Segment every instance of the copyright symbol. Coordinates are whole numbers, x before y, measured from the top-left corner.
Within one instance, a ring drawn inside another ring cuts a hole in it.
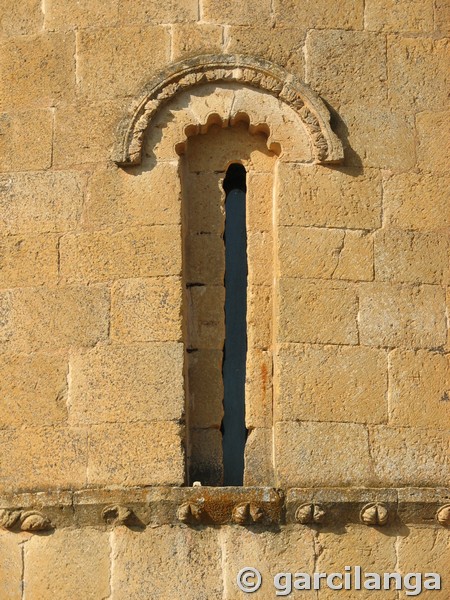
[[[257,569],[250,567],[245,567],[240,570],[237,576],[237,584],[240,590],[246,593],[251,593],[257,591],[261,586],[262,582],[262,578],[260,573]]]

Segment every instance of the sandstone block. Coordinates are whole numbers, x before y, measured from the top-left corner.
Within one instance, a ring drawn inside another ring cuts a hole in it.
[[[167,24],[181,22],[198,21],[198,4],[197,0],[170,0],[166,3],[162,4],[156,0],[121,0],[118,7],[119,21],[127,25],[131,23],[144,24],[162,23]]]
[[[171,600],[176,597],[188,600],[205,600],[222,597],[223,590],[221,564],[221,554],[217,531],[213,528],[197,529],[164,525],[156,528],[148,528],[143,532],[132,531],[124,527],[116,528],[112,536],[113,559],[115,565],[111,583],[117,600]]]
[[[186,239],[185,254],[184,258],[185,264],[185,276],[188,284],[194,284],[223,285],[225,269],[225,249],[223,238],[218,234],[200,234],[189,234]]]
[[[189,436],[189,454],[188,461],[190,482],[199,481],[204,485],[209,486],[218,486],[223,485],[223,462],[222,439],[222,434],[219,429],[211,428],[206,429],[192,429]]]
[[[89,527],[77,530],[63,529],[57,530],[49,536],[32,536],[25,546],[26,592],[30,597],[45,600],[52,600],[56,598],[66,599],[80,597],[87,599],[106,598],[110,593],[109,573],[110,569],[110,553],[109,534]]]
[[[136,95],[150,78],[148,74],[160,70],[162,66],[168,62],[170,50],[170,36],[168,30],[162,27],[120,27],[118,28],[106,28],[81,31],[77,38],[78,60],[78,72],[80,91],[83,96],[91,101],[104,101],[114,97]],[[153,48],[151,53],[147,52],[149,47]]]
[[[271,232],[247,232],[247,239],[248,278],[249,285],[262,285],[269,286],[272,284],[273,276],[272,258],[274,253],[274,246],[273,237]]]
[[[52,157],[53,117],[51,110],[32,110],[23,112],[5,113],[0,113],[0,172],[40,170],[48,169],[51,165]]]
[[[116,140],[116,126],[125,113],[129,100],[121,102],[108,102],[89,105],[85,103],[74,105],[61,106],[56,110],[55,125],[55,137],[53,147],[53,164],[58,169],[85,164],[94,163],[110,160],[112,147]],[[97,71],[94,65],[93,71]]]
[[[276,21],[277,25],[284,24],[305,29],[363,29],[363,24],[364,4],[359,0],[353,2],[345,0],[336,7],[323,0],[316,2],[299,3],[294,0],[275,0],[274,8]]]
[[[171,422],[154,422],[150,424],[145,423],[133,424],[110,424],[91,426],[89,436],[88,479],[88,483],[94,485],[120,485],[124,486],[155,485],[183,485],[184,479],[184,453],[182,444],[184,435],[183,428],[178,424]]]
[[[173,51],[172,60],[178,60],[190,56],[194,56],[202,54],[221,54],[223,47],[223,26],[212,24],[197,24],[177,23],[172,26],[172,43]]]
[[[418,164],[421,169],[438,173],[441,172],[447,172],[449,168],[450,158],[450,146],[447,142],[450,136],[450,112],[423,112],[417,115],[416,121],[418,140]]]
[[[222,374],[223,350],[198,350],[187,354],[189,393],[188,409],[189,413],[189,426],[195,429],[214,427],[220,428],[223,416],[223,379]]]
[[[0,430],[0,488],[4,491],[37,490],[61,488],[82,488],[86,483],[87,449],[87,435],[85,431],[78,429],[39,427],[41,428],[28,428],[14,431],[10,430]]]
[[[41,4],[40,0],[26,0],[16,5],[11,3],[5,4],[2,8],[2,14],[0,24],[1,37],[20,35],[31,35],[40,32],[43,27],[44,15],[41,8]]]
[[[2,400],[2,411],[0,417],[0,427],[12,428],[49,426],[64,423],[67,418],[67,379],[68,367],[66,359],[62,356],[46,354],[20,355],[4,355],[0,356],[0,396]]]
[[[246,211],[247,227],[248,231],[271,231],[273,218],[272,214],[273,204],[273,173],[260,173],[252,172],[247,174]]]
[[[370,433],[371,452],[374,463],[374,471],[382,486],[402,486],[431,487],[437,485],[445,485],[450,475],[450,437],[449,432],[423,428],[421,423],[419,428],[375,426]]]
[[[132,168],[126,170],[114,167],[95,171],[89,181],[87,197],[83,212],[83,227],[92,230],[121,225],[156,225],[177,224],[181,223],[181,190],[177,166],[169,163],[161,163],[148,170],[140,167]]]
[[[93,346],[99,341],[106,338],[108,334],[109,308],[109,291],[102,287],[75,287],[43,288],[26,288],[0,293],[0,300],[5,316],[0,328],[0,338],[4,343],[5,349],[27,352],[38,351],[51,351],[76,346]]]
[[[181,283],[178,278],[152,278],[148,279],[133,279],[116,282],[112,289],[111,326],[111,336],[116,342],[129,343],[149,341],[179,341],[181,337],[181,318],[182,296]]]
[[[74,424],[97,424],[111,422],[130,423],[134,421],[181,420],[184,414],[183,351],[182,344],[172,343],[154,343],[145,345],[140,344],[131,346],[99,345],[87,352],[73,355],[70,365],[70,385],[69,392],[70,422]]]
[[[276,420],[361,422],[362,423],[379,423],[386,422],[388,417],[387,390],[387,356],[385,351],[370,348],[354,347],[282,345],[275,362],[276,368],[277,391]]]
[[[356,292],[354,286],[339,282],[333,282],[317,280],[303,280],[281,279],[279,286],[279,341],[345,344],[358,344],[358,329],[357,325],[358,303]]]
[[[352,231],[346,230],[343,242],[343,246],[340,252],[337,265],[332,278],[339,279],[357,281],[371,281],[374,277],[374,251],[373,236],[364,231]]]
[[[107,27],[117,24],[118,18],[118,0],[77,0],[76,4],[71,5],[63,0],[46,0],[45,11],[45,25],[48,30],[53,31],[66,31],[76,29],[82,29],[90,27]]]
[[[271,5],[270,0],[253,0],[243,3],[237,2],[234,0],[227,0],[219,5],[213,0],[206,0],[202,1],[201,20],[208,22],[214,22],[222,24],[241,25],[249,25],[270,23],[271,17]]]
[[[387,95],[386,81],[387,77],[385,41],[384,37],[368,32],[358,32],[337,30],[323,31],[312,30],[307,33],[306,50],[308,58],[308,82],[314,90],[336,107],[354,104],[365,107],[386,105]]]
[[[52,107],[62,102],[69,102],[73,100],[75,93],[75,63],[73,59],[75,51],[75,38],[73,34],[51,34],[15,37],[2,44],[0,56],[0,81],[3,91],[0,103],[0,109],[5,111],[27,108],[41,108]]]
[[[187,172],[183,174],[184,202],[184,208],[190,232],[198,235],[202,233],[212,233],[220,235],[224,232],[225,214],[224,203],[225,197],[225,193],[222,186],[224,177],[224,173],[213,173],[205,172],[193,173]]]
[[[443,345],[446,341],[445,302],[443,289],[436,286],[425,285],[421,286],[397,285],[386,283],[361,284],[360,295],[359,327],[362,344],[366,345],[414,348],[431,348]]]
[[[329,486],[331,481],[334,487],[344,486],[371,485],[374,479],[372,462],[370,457],[367,430],[363,425],[351,423],[314,423],[286,422],[275,424],[275,465],[278,487],[312,487]]]
[[[187,300],[189,316],[187,325],[188,329],[188,334],[189,346],[194,349],[203,348],[222,350],[223,348],[225,335],[225,316],[224,312],[225,300],[225,288],[222,286],[194,286],[187,289]]]
[[[314,571],[314,549],[313,532],[306,528],[287,526],[276,532],[272,531],[265,531],[256,533],[250,529],[230,527],[224,528],[224,561],[225,571],[224,576],[227,593],[227,600],[240,600],[243,594],[236,585],[236,576],[244,566],[255,566],[262,574],[262,588],[256,595],[265,598],[275,597],[273,578],[276,573],[283,572],[305,572],[309,573]]]
[[[272,287],[255,285],[250,285],[247,289],[247,324],[248,346],[255,348],[267,349],[271,346],[272,340],[273,313],[272,292]]]
[[[442,589],[439,591],[423,591],[421,595],[424,598],[429,597],[438,600],[445,600],[448,594],[447,583],[449,574],[450,552],[450,531],[443,529],[411,527],[407,536],[403,536],[399,538],[398,550],[398,567],[401,572],[406,573],[423,573],[430,572],[440,574],[442,581]],[[400,600],[406,600],[412,596],[406,594],[406,590],[402,590],[399,596]]]
[[[351,168],[329,168],[284,164],[280,164],[278,175],[279,192],[278,197],[280,225],[314,226],[321,227],[340,227],[354,229],[371,229],[381,226],[381,183],[378,172],[368,169],[362,173]]]
[[[58,241],[56,236],[47,234],[27,236],[20,235],[12,236],[0,236],[0,288],[10,288],[20,286],[31,286],[56,283],[58,276]]]
[[[435,21],[435,26],[438,31],[445,35],[450,33],[450,7],[446,0],[437,0],[434,5],[435,9],[434,17]]]
[[[24,536],[2,530],[0,533],[0,583],[2,594],[9,600],[22,600],[22,575],[23,571],[22,552],[21,542],[23,542]]]
[[[302,50],[306,35],[306,29],[292,27],[292,22],[286,27],[273,28],[269,26],[262,27],[248,26],[229,26],[227,33],[226,52],[261,57],[283,66],[304,80],[304,58]]]
[[[80,216],[83,199],[83,175],[73,172],[37,172],[0,176],[0,231],[10,234],[25,234],[62,232],[76,227]]]
[[[367,572],[379,573],[390,572],[396,572],[396,539],[394,535],[390,535],[371,527],[353,525],[346,527],[345,535],[340,535],[335,532],[320,532],[318,536],[318,545],[319,549],[316,567],[316,572],[330,573],[334,571],[343,572],[345,565],[353,566],[357,565],[361,566],[362,573]],[[347,591],[341,590],[337,592],[323,586],[319,593],[320,600],[330,600],[336,596],[349,600],[356,597],[366,600],[373,598],[373,590],[361,590],[355,591],[355,583],[354,576],[352,573],[352,590]],[[394,590],[380,592],[380,596],[389,600],[396,600],[398,593]],[[341,583],[339,580],[335,580],[335,584]]]
[[[267,428],[272,427],[273,420],[272,413],[272,379],[273,361],[272,352],[255,348],[249,347],[247,351],[246,381],[245,386],[245,419],[247,428],[251,429],[264,427]]]
[[[450,413],[450,356],[439,352],[395,350],[389,356],[389,369],[390,385],[389,394],[390,420],[394,425],[414,427],[448,428]]]
[[[272,459],[273,441],[273,434],[272,427],[268,428],[259,427],[249,431],[245,446],[245,455],[244,486],[274,486],[274,471]]]
[[[428,173],[404,173],[388,177],[384,183],[384,218],[387,226],[409,230],[426,231],[440,231],[444,233],[450,226],[450,202],[447,192],[450,185],[450,179],[443,175],[432,175]]]
[[[379,230],[375,235],[375,275],[377,280],[404,283],[412,283],[417,284],[421,283],[438,284],[449,282],[450,247],[448,235],[433,233],[420,233],[389,230]]]
[[[369,0],[365,5],[365,23],[366,29],[373,31],[400,32],[422,33],[433,31],[433,4],[431,1],[413,0]]]
[[[417,38],[391,37],[388,44],[389,96],[391,104],[399,109],[412,110],[444,110],[448,105],[447,91],[450,83],[450,66],[449,43],[448,39],[433,40],[425,38]],[[421,5],[432,11],[432,6],[422,1]],[[410,10],[407,14],[416,14]]]
[[[122,230],[118,232],[110,231],[93,232],[78,234],[68,234],[62,237],[60,243],[60,260],[62,277],[67,281],[98,282],[124,278],[181,275],[181,232],[178,226],[165,225],[161,226],[140,227]]]
[[[349,165],[379,168],[395,171],[403,171],[414,168],[416,161],[416,148],[414,118],[410,113],[396,110],[387,110],[373,106],[368,108],[355,104],[342,105],[339,111],[339,119],[336,124],[335,130],[338,136],[344,139],[345,164]]]

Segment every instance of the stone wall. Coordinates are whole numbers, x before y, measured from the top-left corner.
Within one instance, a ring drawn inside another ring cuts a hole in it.
[[[271,580],[277,572],[342,572],[346,565],[361,565],[366,572],[440,572],[443,591],[425,591],[420,597],[449,598],[450,428],[450,251],[448,55],[449,6],[444,0],[244,1],[180,0],[163,3],[152,0],[21,0],[3,3],[0,20],[0,510],[0,599],[11,600],[243,598],[235,579],[242,566],[258,567],[264,579],[258,598],[276,597]],[[248,300],[246,423],[249,432],[243,488],[191,488],[188,473],[192,460],[214,472],[220,485],[222,397],[224,176],[229,163],[238,161],[247,170]],[[372,592],[322,590],[291,594],[315,599],[368,597]],[[406,589],[375,592],[380,598],[405,599]]]

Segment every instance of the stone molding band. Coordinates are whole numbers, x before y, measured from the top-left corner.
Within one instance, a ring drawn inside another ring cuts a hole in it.
[[[289,524],[298,524],[328,529],[355,523],[378,527],[390,526],[399,528],[404,525],[424,525],[450,527],[450,490],[446,488],[407,488],[391,489],[343,488],[315,489],[295,488],[284,490],[270,488],[196,487],[149,487],[144,488],[92,489],[76,491],[35,492],[0,496],[0,527],[13,531],[37,532],[59,528],[98,526],[107,528],[119,525],[141,528],[165,524],[216,526],[228,524],[267,527]]]
[[[291,107],[298,114],[308,133],[312,144],[316,164],[334,164],[343,162],[343,149],[341,141],[331,129],[329,111],[318,95],[283,68],[268,61],[252,57],[237,55],[203,55],[172,65],[161,73],[146,86],[140,98],[133,103],[128,114],[119,125],[117,136],[118,140],[111,159],[119,166],[140,165],[145,132],[151,124],[152,119],[159,109],[179,93],[195,86],[213,82],[222,83],[238,83],[268,92]]]

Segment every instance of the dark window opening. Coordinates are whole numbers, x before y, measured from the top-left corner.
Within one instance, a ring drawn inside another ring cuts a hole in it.
[[[223,474],[223,485],[228,486],[243,486],[244,466],[244,454],[247,432],[245,425],[245,392],[247,340],[247,258],[246,207],[246,170],[241,164],[231,164],[227,171],[223,186],[226,193],[225,208],[225,229],[224,234],[225,254],[225,337],[222,369],[224,390],[224,415],[222,423]]]

